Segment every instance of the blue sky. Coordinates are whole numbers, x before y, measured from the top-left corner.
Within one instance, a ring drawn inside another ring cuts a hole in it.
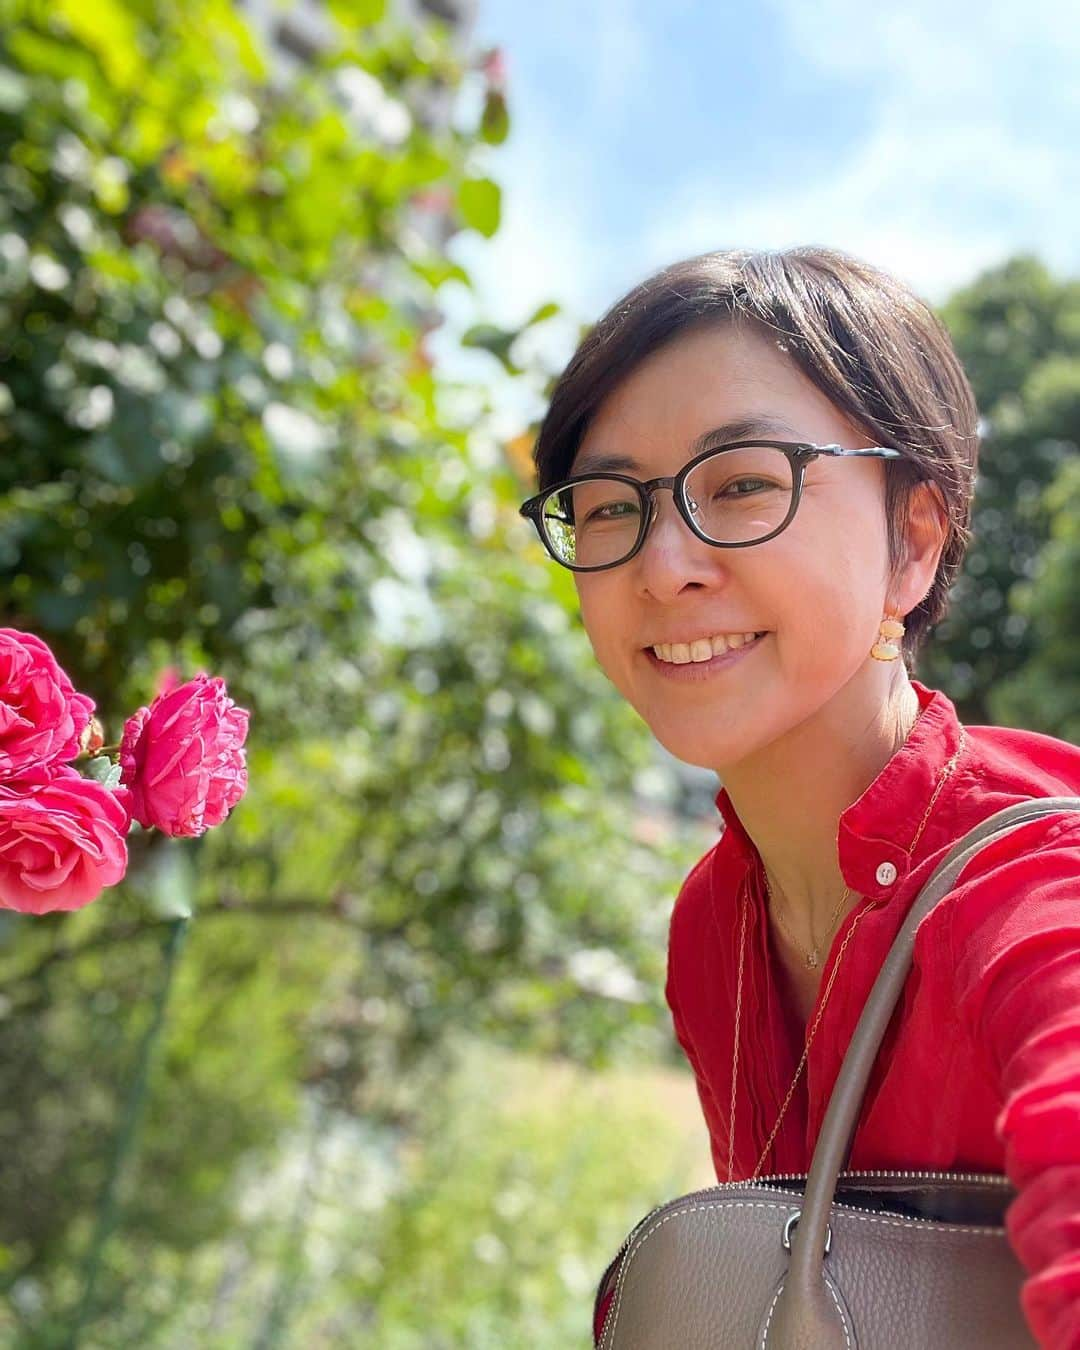
[[[504,226],[493,242],[462,238],[457,251],[477,280],[479,310],[498,321],[519,322],[541,301],[555,298],[575,321],[593,319],[628,287],[666,262],[708,249],[822,243],[848,249],[897,273],[933,302],[1016,250],[1034,250],[1059,270],[1080,272],[1080,7],[1066,0],[1038,4],[913,0],[873,6],[873,0],[764,0],[756,4],[726,4],[719,0],[543,0],[480,0],[476,39],[505,49],[513,132],[486,165],[504,189]],[[569,351],[570,325],[554,324],[539,344],[556,362]]]

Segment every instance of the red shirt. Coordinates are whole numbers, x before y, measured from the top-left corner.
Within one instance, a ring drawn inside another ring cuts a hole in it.
[[[1059,813],[1029,824],[981,852],[917,932],[912,970],[869,1083],[849,1165],[854,1169],[900,1168],[1005,1172],[1020,1192],[1007,1217],[1008,1236],[1029,1276],[1023,1288],[1023,1308],[1039,1344],[1059,1350],[1080,1348],[1080,813]],[[913,681],[923,711],[905,743],[838,823],[838,855],[844,880],[863,900],[835,933],[821,979],[822,992],[854,913],[866,909],[840,967],[804,1071],[762,1172],[805,1172],[843,1055],[874,978],[916,893],[952,844],[977,822],[1011,803],[1039,796],[1080,796],[1080,749],[1042,734],[992,727],[966,727],[966,745],[911,856],[907,854],[941,771],[958,744],[959,725],[950,699]],[[720,839],[685,880],[672,915],[666,992],[679,1040],[694,1070],[719,1179],[726,1182],[740,899],[748,900],[732,1179],[749,1177],[777,1117],[803,1048],[788,1031],[767,924],[761,863],[724,790],[716,800],[726,825]]]

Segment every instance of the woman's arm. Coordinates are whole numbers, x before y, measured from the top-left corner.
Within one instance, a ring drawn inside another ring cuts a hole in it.
[[[1005,1150],[1006,1171],[1019,1193],[1006,1218],[1010,1240],[1029,1276],[1022,1291],[1023,1308],[1034,1335],[1045,1350],[1076,1350],[1080,1345],[1080,822],[1071,818],[1045,829],[1020,856],[999,859],[958,898],[953,917],[954,966],[961,981],[960,1005],[977,1040],[984,1049],[1003,1104],[995,1125]]]

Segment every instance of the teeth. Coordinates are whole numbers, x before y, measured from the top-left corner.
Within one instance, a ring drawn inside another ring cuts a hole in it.
[[[683,664],[706,661],[731,649],[738,649],[754,640],[757,634],[751,633],[717,635],[710,638],[697,639],[692,643],[659,644],[653,647],[654,654],[661,660],[676,664]]]

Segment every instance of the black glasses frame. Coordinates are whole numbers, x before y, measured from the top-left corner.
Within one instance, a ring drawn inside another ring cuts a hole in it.
[[[841,446],[753,439],[718,445],[704,451],[686,463],[676,475],[643,481],[626,475],[610,472],[584,473],[562,481],[529,498],[520,508],[519,514],[532,521],[547,552],[560,565],[577,572],[595,572],[621,566],[639,552],[657,515],[658,507],[656,492],[660,488],[671,490],[677,510],[694,535],[711,546],[721,548],[745,548],[764,543],[780,534],[794,519],[801,497],[806,465],[821,456],[848,457],[904,458],[903,452],[893,448],[877,447],[850,449]],[[694,521],[685,488],[688,476],[703,461],[724,452],[755,447],[778,449],[788,457],[792,472],[792,495],[790,508],[784,520],[770,533],[751,541],[719,542],[708,537]],[[550,497],[577,483],[598,480],[616,480],[636,489],[641,503],[641,522],[637,539],[628,553],[614,562],[588,566],[568,562],[559,556],[544,527],[544,505]]]

